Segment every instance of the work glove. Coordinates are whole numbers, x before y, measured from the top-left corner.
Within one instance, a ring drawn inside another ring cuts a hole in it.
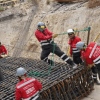
[[[91,68],[95,65],[94,63],[92,64],[88,64],[88,67]]]
[[[6,54],[5,54],[0,56],[3,58],[7,56]]]
[[[53,34],[52,37],[53,38],[57,37],[59,35],[57,34]]]

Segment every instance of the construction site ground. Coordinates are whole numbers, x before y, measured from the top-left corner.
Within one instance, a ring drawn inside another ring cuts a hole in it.
[[[81,100],[100,100],[100,86],[95,84],[94,86],[94,90],[89,94],[91,95],[89,95],[83,99]]]

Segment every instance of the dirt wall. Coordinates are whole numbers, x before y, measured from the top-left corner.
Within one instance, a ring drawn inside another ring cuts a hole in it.
[[[87,2],[72,3],[66,4],[50,3],[50,5],[47,5],[45,0],[41,0],[39,3],[39,6],[36,15],[33,17],[32,21],[28,34],[26,41],[27,42],[25,46],[22,51],[21,55],[19,56],[24,57],[32,58],[39,59],[40,59],[41,50],[41,46],[39,42],[37,40],[34,34],[36,29],[37,29],[37,23],[41,21],[45,23],[50,31],[54,33],[64,33],[70,28],[78,28],[78,30],[80,30],[84,29],[88,27],[91,27],[90,35],[90,39],[89,42],[92,42],[100,31],[100,10],[100,6],[99,6],[95,8],[87,8]],[[29,12],[30,12],[30,9],[25,10],[25,9],[20,10],[27,14],[26,15],[22,17],[17,17],[14,19],[9,20],[1,22],[0,24],[0,28],[1,32],[0,35],[0,39],[5,46],[6,46],[8,50],[9,48],[8,44],[9,45],[14,47],[18,39],[19,33],[23,27],[23,24],[27,21]],[[56,38],[55,39],[55,43],[57,43],[63,52],[64,51],[66,54],[68,51],[68,36],[67,34],[65,35],[60,35]],[[89,32],[80,31],[82,32],[79,32],[79,36],[82,40],[82,41],[86,42],[87,38],[87,33]],[[11,50],[9,50],[9,55],[12,56],[13,51]],[[59,62],[59,58],[55,56],[55,60]],[[100,42],[100,39],[99,39],[95,42]],[[50,55],[49,57],[51,57]]]

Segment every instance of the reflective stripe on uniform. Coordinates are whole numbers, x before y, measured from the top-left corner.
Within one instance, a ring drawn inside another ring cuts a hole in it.
[[[36,100],[39,96],[39,91],[37,92],[32,96],[26,99],[21,98],[23,99],[21,100],[30,100],[33,96],[33,99],[31,100]]]
[[[44,46],[42,45],[47,45],[51,43],[43,43],[40,45]]]
[[[47,40],[41,40],[40,43],[47,42]]]
[[[69,58],[69,57],[64,60],[66,62]]]
[[[54,41],[50,40],[50,43]]]
[[[63,58],[66,54],[64,54],[59,58]]]
[[[89,58],[91,58],[95,49],[97,45],[97,43],[96,43],[91,52],[89,56]]]
[[[75,53],[76,53],[81,51],[79,50],[75,51],[72,52]]]
[[[76,48],[72,48],[73,53],[76,53],[81,51]]]
[[[52,41],[52,39],[47,39],[49,40],[44,40],[40,41],[41,45],[44,46],[42,45],[47,45],[51,43]]]
[[[18,88],[18,89],[32,82],[33,81],[35,81],[35,79],[32,79],[16,87]]]
[[[79,50],[76,48],[72,48],[72,50]]]
[[[99,61],[95,62],[95,64],[99,64],[100,63],[100,59]]]
[[[94,62],[98,62],[96,61],[100,60],[100,56],[99,56],[94,60],[92,61]]]
[[[45,61],[45,60],[49,58],[47,57],[46,56],[43,60]]]
[[[49,40],[41,40],[40,43],[46,42],[50,41],[51,43],[52,39],[47,39]]]

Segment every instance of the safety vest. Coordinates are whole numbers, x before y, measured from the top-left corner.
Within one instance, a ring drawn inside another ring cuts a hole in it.
[[[39,81],[34,78],[27,78],[23,80],[16,85],[15,99],[17,100],[21,100],[22,97],[22,100],[30,100],[32,97],[32,100],[34,100],[39,97],[39,91],[42,87],[42,85]]]
[[[70,51],[70,55],[72,55],[72,53],[76,53],[80,52],[80,50],[76,48],[77,41],[78,42],[82,40],[78,37],[76,35],[75,38],[71,40],[72,39],[69,39]]]

